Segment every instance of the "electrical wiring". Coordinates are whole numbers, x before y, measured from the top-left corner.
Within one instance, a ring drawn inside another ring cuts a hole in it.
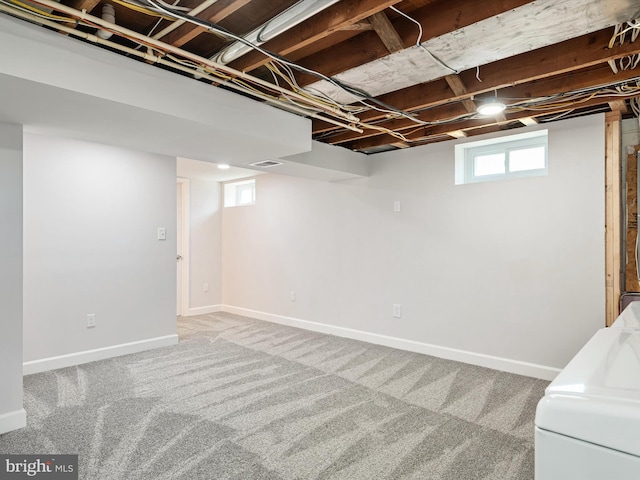
[[[636,29],[640,29],[640,20],[637,19],[632,21],[627,22],[628,27],[624,28],[621,26],[625,24],[616,25],[614,33],[608,45],[608,48],[613,48],[616,39],[619,37],[621,38],[620,43],[624,43],[624,34],[629,31]],[[632,36],[632,41],[634,41],[638,34],[636,32],[635,36]]]
[[[269,62],[266,66],[278,69],[277,65],[287,72],[288,79],[287,81],[292,88],[299,93],[306,92],[317,99],[323,99],[338,108],[355,114],[372,109],[390,115],[401,116],[410,119],[419,123],[411,114],[394,108],[385,109],[369,103],[366,100],[360,99],[355,100],[363,107],[358,107],[348,104],[340,103],[324,93],[311,87],[300,87],[297,82],[294,74],[291,68],[288,64],[289,62],[284,63],[274,59]]]
[[[294,73],[289,66],[273,60],[264,65],[268,69],[274,74],[285,80],[292,90],[309,97],[315,97],[314,95],[309,93],[297,83]],[[325,104],[329,104],[337,108],[341,108],[344,106],[327,96],[323,96],[319,101],[324,101]]]
[[[193,73],[192,69],[167,60],[162,57],[157,57],[147,53],[140,52],[136,50],[77,29],[63,26],[32,12],[21,10],[5,1],[0,1],[0,12],[4,12],[14,16],[46,26],[68,34],[74,36],[88,40],[97,44],[103,45],[115,50],[138,57],[144,60],[164,65],[176,70],[188,73]],[[325,116],[323,111],[322,114],[302,109],[290,104],[284,105],[273,100],[273,98],[258,94],[254,94],[258,98],[262,98],[268,103],[280,108],[331,123],[339,127],[348,128],[361,133],[363,131],[354,126],[343,123],[330,117]],[[242,90],[240,87],[212,78],[214,83],[222,85],[225,84],[231,88]],[[82,21],[78,23],[91,25],[91,22]],[[203,76],[209,75],[203,72]]]
[[[154,35],[152,38],[157,40],[162,38],[181,26],[186,22],[183,20],[178,20],[173,22]],[[214,4],[218,0],[204,0],[195,7],[188,12],[190,15],[195,16],[199,14]]]
[[[483,118],[475,112],[471,112],[469,113],[442,120],[434,121],[421,121],[420,125],[413,130],[400,134],[400,132],[377,125],[384,123],[388,119],[381,119],[374,122],[361,122],[360,125],[365,129],[374,129],[393,136],[409,143],[410,141],[407,136],[426,127],[450,124],[454,124],[461,121],[479,118]],[[326,140],[341,134],[341,132],[337,131],[330,131],[321,135],[317,135],[314,139],[321,140]]]
[[[422,50],[426,52],[431,59],[441,66],[455,74],[459,74],[459,71],[449,66],[436,56],[428,49],[422,44],[418,45]]]
[[[552,121],[571,114],[582,104],[594,98],[601,97],[616,97],[627,98],[631,97],[630,101],[633,112],[640,115],[640,79],[628,80],[616,83],[579,90],[562,94],[551,95],[534,99],[511,99],[519,101],[509,105],[506,113],[513,113],[531,110],[541,112],[568,109],[552,117],[545,120]],[[450,124],[454,126],[457,122],[482,118],[475,111],[446,119],[431,122],[425,121],[424,125],[403,133],[407,138],[424,127]],[[315,138],[322,139],[329,139],[333,136],[341,134],[333,130]],[[414,111],[414,113],[424,112],[430,109],[429,108]],[[387,119],[381,119],[374,123],[383,124]]]
[[[247,79],[255,85],[277,91],[278,94],[284,93],[295,96],[294,92],[288,92],[258,78],[250,76],[234,69],[216,64],[212,61],[170,45],[145,36],[121,26],[116,25],[95,16],[49,0],[36,0],[32,3],[49,8],[54,8],[75,18],[75,22],[95,28],[114,32],[121,37],[126,38],[154,50],[162,52],[162,56],[156,56],[138,51],[115,42],[104,41],[95,35],[84,32],[80,32],[75,29],[59,26],[53,28],[85,39],[141,58],[153,63],[157,63],[194,74],[198,72],[191,68],[180,65],[164,58],[167,53],[175,53],[187,60],[194,60],[214,69],[219,69],[227,74]],[[353,119],[342,112],[322,106],[322,114],[309,110],[316,107],[313,103],[307,104],[308,99],[301,97],[306,110],[293,105],[278,105],[274,97],[265,95],[260,91],[256,91],[253,96],[264,99],[268,102],[291,111],[332,123],[338,126],[356,131],[361,131],[358,127],[353,126]],[[0,5],[2,11],[23,18],[48,26],[56,25],[48,20],[42,19],[31,13],[22,12],[13,5]],[[247,89],[228,83],[229,86],[247,93]],[[338,119],[343,116],[352,123],[347,124]],[[225,84],[225,81],[215,81],[219,84]]]
[[[277,68],[275,62],[270,62],[264,66],[272,73],[277,84],[279,85],[278,78],[279,77],[285,81],[289,86],[294,91],[305,96],[308,95],[304,90],[299,87],[295,81],[295,78],[291,75],[285,74]],[[322,103],[340,108],[342,106],[336,102],[332,103],[326,101],[320,100]],[[309,95],[310,99],[312,96]]]
[[[569,115],[575,111],[575,109],[570,109],[560,114],[550,118],[545,118],[545,122],[555,121],[565,117],[565,116]]]
[[[636,116],[640,116],[640,101],[638,97],[635,97],[630,99],[630,105],[633,112]]]
[[[145,7],[141,6],[136,3],[126,1],[122,0],[110,0],[112,2],[134,11],[145,14],[146,15],[160,18],[160,20],[164,19],[165,20],[173,20],[173,18]]]
[[[424,51],[429,55],[431,59],[439,65],[449,70],[455,74],[458,74],[459,72],[445,63],[441,60],[422,44],[423,29],[421,24],[415,19],[400,10],[394,6],[390,6],[389,8],[412,22],[417,25],[419,29],[419,33],[416,42],[415,46],[420,48]]]
[[[633,43],[640,34],[640,19],[636,19],[625,23],[615,25],[613,34],[607,48],[612,49],[617,39],[619,39],[619,44],[622,45],[626,42],[626,33],[631,31],[630,42]],[[620,71],[635,69],[640,63],[640,54],[632,54],[616,60],[616,59],[609,60],[608,63],[614,74],[616,74]]]
[[[147,36],[151,36],[156,29],[160,24],[162,22],[162,18],[161,18],[156,21],[156,22],[152,27],[147,34]],[[138,49],[142,47],[142,46],[143,45],[139,44],[134,48]]]
[[[381,133],[387,134],[394,137],[406,142],[409,141],[404,134],[394,130],[376,125],[375,123],[362,122],[358,124],[365,130],[368,129],[377,131]],[[319,140],[329,140],[339,134],[339,132],[329,132],[323,135],[318,135],[314,136],[314,139]],[[424,128],[423,126],[418,128]]]
[[[476,66],[476,78],[481,84],[483,81],[480,77],[480,66]]]
[[[142,3],[136,0],[122,0],[122,2],[141,9],[146,11],[151,10],[157,13],[156,9],[153,9]],[[173,9],[177,11],[190,12],[188,11],[192,10],[186,7],[177,6],[177,2],[173,4],[169,4],[161,0],[157,0],[161,5],[166,6]]]
[[[420,46],[422,39],[423,33],[423,29],[421,23],[416,20],[392,5],[393,6],[389,6],[389,8],[405,18],[412,22],[418,26],[419,32],[416,42],[416,46]]]
[[[513,112],[527,110],[535,110],[542,111],[552,109],[571,107],[598,97],[627,97],[640,94],[640,86],[636,85],[632,85],[636,80],[626,81],[569,92],[536,99],[512,103],[509,107],[509,111]]]
[[[276,75],[284,79],[294,91],[302,95],[304,95],[319,101],[325,101],[325,104],[339,108],[352,113],[356,113],[362,111],[362,108],[349,105],[341,104],[337,102],[329,96],[321,92],[316,93],[309,91],[309,89],[300,87],[297,82],[293,73],[287,65],[283,65],[276,61],[271,61],[264,66],[272,72],[277,83]],[[279,64],[285,72],[282,72],[278,67]]]
[[[152,27],[147,34],[147,36],[151,36],[161,23],[163,19],[164,18],[159,18]],[[176,5],[181,1],[179,0],[175,0],[174,4],[172,5]],[[140,44],[135,47],[136,50],[142,47]]]
[[[362,127],[382,132],[388,134],[405,142],[409,142],[409,141],[404,134],[382,127],[365,123],[361,123]]]
[[[10,6],[14,7],[25,12],[30,13],[36,16],[41,18],[53,20],[59,22],[76,23],[76,19],[69,17],[64,17],[46,12],[29,5],[18,0],[0,0],[0,3]]]
[[[174,10],[188,12],[191,10],[189,7],[183,7],[177,6],[178,1],[171,4],[167,3],[162,0],[157,0],[161,5],[174,9]],[[132,1],[134,0],[129,0]]]
[[[271,60],[265,65],[273,79],[273,83],[249,75],[148,37],[107,22],[82,12],[69,13],[69,9],[61,11],[76,18],[60,17],[35,9],[24,13],[47,20],[71,22],[113,32],[136,43],[138,48],[145,47],[150,50],[146,53],[139,51],[134,55],[153,63],[157,63],[215,84],[227,86],[291,111],[334,124],[341,129],[348,129],[360,132],[365,129],[388,134],[404,142],[409,142],[406,131],[395,131],[384,126],[384,122],[394,118],[407,118],[416,124],[416,131],[427,126],[446,125],[480,117],[474,112],[440,120],[426,121],[427,115],[416,116],[429,108],[406,112],[393,107],[383,108],[385,104],[352,86],[347,91],[359,91],[361,95],[352,106],[340,103],[329,96],[310,87],[301,87],[294,73],[311,71],[275,54],[265,53]],[[581,104],[595,98],[607,96],[626,98],[640,95],[640,85],[627,81],[586,90],[531,99],[512,99],[508,112],[527,110],[544,112],[553,109],[571,109],[556,116],[560,118],[569,114]],[[161,18],[169,18],[175,21],[183,20],[192,23],[192,18],[170,8],[162,0],[144,0],[160,11],[148,10]],[[377,122],[363,122],[354,115],[366,110],[374,110],[388,115]],[[631,69],[640,64],[640,58],[626,58],[619,64],[625,69]],[[22,0],[0,0],[0,4],[9,6],[13,9],[21,9]],[[133,54],[134,49],[125,50],[121,44],[95,41],[101,44]],[[128,7],[143,8],[128,0],[113,0]],[[632,98],[631,109],[637,114],[640,110],[640,105],[637,100]],[[196,22],[213,33],[224,35],[223,29],[209,28]],[[344,83],[331,78],[333,84],[343,88]],[[93,41],[95,36],[85,32],[85,39]],[[316,71],[316,78],[329,78]],[[156,22],[149,36],[160,22]],[[631,31],[636,33],[640,24]],[[402,122],[405,126],[414,127],[406,122]],[[480,82],[479,71],[478,67],[476,74]],[[622,34],[615,37],[623,39]]]
[[[356,101],[366,100],[375,103],[380,106],[397,114],[411,119],[413,117],[409,114],[386,104],[362,90],[338,80],[290,61],[283,57],[272,52],[267,51],[258,45],[252,43],[220,26],[189,15],[174,11],[157,3],[157,0],[144,0],[150,5],[159,9],[169,15],[173,15],[175,18],[189,22],[211,31],[225,35],[246,45],[268,57],[292,68],[298,71],[312,75],[319,79],[327,81],[355,97]]]
[[[213,71],[205,66],[194,62],[181,60],[171,55],[167,55],[167,57],[183,65],[202,70],[215,76],[226,80],[225,84],[233,83],[255,93],[269,96],[270,100],[275,101],[279,100],[282,97],[286,98],[288,101],[302,109],[307,109],[310,113],[313,112],[320,113],[322,110],[315,108],[311,108],[307,105],[304,105],[287,95],[280,92],[280,96],[267,95],[269,94],[260,90],[243,81],[228,75],[222,75],[215,71]],[[279,85],[277,78],[279,77],[272,71],[276,85]],[[282,77],[286,80],[285,76]]]
[[[596,97],[598,93],[594,93],[579,99],[575,99],[562,103],[556,103],[533,105],[526,105],[522,106],[514,107],[512,111],[521,111],[526,110],[541,111],[550,110],[548,109],[566,108],[586,102]]]
[[[280,56],[264,49],[259,46],[248,41],[242,37],[220,26],[189,15],[184,14],[162,6],[155,0],[144,0],[149,4],[161,10],[167,14],[183,20],[211,31],[217,32],[242,43],[252,48],[266,56],[289,66],[295,69],[315,76],[322,79],[330,82],[342,88],[346,87],[346,91],[358,95],[362,95],[362,92],[352,87],[344,85],[340,82],[327,76],[291,62]]]

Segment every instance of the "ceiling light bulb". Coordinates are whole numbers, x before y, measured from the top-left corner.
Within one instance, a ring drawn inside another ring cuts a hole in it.
[[[230,165],[226,164],[219,164],[218,163],[217,168],[222,170],[226,170],[230,168]]]
[[[486,99],[477,109],[477,112],[482,115],[494,115],[502,112],[506,109],[506,105],[498,100],[497,98]]]

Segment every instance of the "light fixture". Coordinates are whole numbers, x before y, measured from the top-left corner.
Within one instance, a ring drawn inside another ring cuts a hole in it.
[[[222,170],[226,170],[230,168],[230,165],[226,164],[219,164],[218,163],[217,168]]]
[[[502,112],[506,109],[506,105],[502,102],[497,99],[497,97],[492,97],[484,100],[477,108],[477,112],[481,115],[494,115],[498,114]]]

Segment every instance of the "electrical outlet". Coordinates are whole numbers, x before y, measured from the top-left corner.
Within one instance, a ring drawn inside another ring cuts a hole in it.
[[[290,299],[292,302],[295,301],[295,296],[296,298],[295,291],[290,291]]]
[[[203,286],[203,290],[204,292],[208,292],[209,290],[209,284],[206,284],[206,282]]]
[[[87,314],[87,328],[94,328],[96,327],[96,323],[95,314]]]
[[[402,305],[398,304],[393,304],[393,317],[396,318],[401,318],[402,316]]]

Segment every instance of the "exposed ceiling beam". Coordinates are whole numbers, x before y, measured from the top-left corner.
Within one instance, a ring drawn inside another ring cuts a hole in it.
[[[385,13],[381,11],[376,13],[369,17],[369,21],[377,35],[378,35],[386,47],[390,54],[404,49],[404,44],[402,39]]]
[[[447,83],[456,97],[464,96],[468,93],[464,83],[460,80],[459,76],[454,74],[450,74],[445,76],[444,78]],[[473,112],[477,111],[477,106],[475,102],[469,98],[464,98],[462,102],[468,112]]]
[[[463,138],[467,137],[467,134],[462,130],[454,130],[456,131],[447,132],[447,134],[454,138]]]
[[[321,12],[301,24],[296,26],[262,45],[265,50],[284,56],[294,51],[302,48],[348,26],[359,22],[384,9],[401,1],[402,0],[344,0]],[[249,71],[268,63],[269,59],[257,51],[252,51],[231,63],[230,66],[238,70]]]
[[[477,8],[469,8],[469,0],[438,0],[416,10],[406,12],[423,26],[422,42],[460,29],[531,2],[533,0],[493,0],[489,2],[478,2]],[[372,42],[372,36],[364,34],[300,61],[303,66],[314,69],[326,75],[332,76],[358,66],[364,61],[370,62],[385,56],[389,53],[386,48],[374,48]],[[392,25],[399,34],[405,49],[415,45],[418,38],[418,29],[416,24],[402,17],[391,20]],[[309,75],[299,75],[297,79],[299,84],[303,86],[318,81],[316,77]],[[359,52],[358,56],[352,53]],[[399,9],[403,10],[400,4]]]
[[[225,18],[234,13],[249,3],[251,0],[218,0],[218,1],[197,15],[197,17],[212,23],[218,23]],[[194,25],[190,23],[186,23],[164,36],[163,41],[173,45],[179,47],[187,43],[206,31],[206,28]]]
[[[537,125],[539,122],[533,117],[524,117],[526,118],[519,119],[519,120],[522,124],[526,126],[530,126]]]
[[[422,112],[416,113],[413,117],[419,122],[435,122],[449,119],[460,116],[464,116],[469,113],[462,103],[458,102],[451,102],[453,103],[438,106]],[[341,144],[359,139],[384,135],[384,132],[377,129],[365,128],[363,132],[359,133],[348,131],[342,131],[326,137],[324,141],[331,144]],[[383,122],[375,123],[376,127],[381,127],[401,133],[405,131],[420,128],[420,124],[412,120],[405,117],[397,117]],[[457,124],[450,124],[450,130],[454,130],[458,129]]]
[[[627,108],[626,100],[622,99],[617,99],[619,100],[615,100],[608,102],[610,107],[612,111],[618,111],[621,113],[627,113],[628,111],[628,106]]]
[[[348,30],[360,31],[373,30],[374,28],[372,24],[367,22],[362,21],[364,22],[360,22],[349,25],[345,25],[339,29],[343,31]]]
[[[569,90],[578,90],[596,85],[601,85],[640,77],[640,68],[636,71],[624,71],[614,75],[606,63],[600,67],[587,69],[567,75],[541,80],[527,84],[511,87],[502,91],[505,97],[522,99],[543,97]],[[460,104],[455,102],[430,108],[414,115],[417,119],[432,122],[447,120],[459,115],[464,115],[464,110]],[[327,137],[328,142],[335,144],[349,142],[357,139],[383,135],[379,130],[366,130],[361,134],[350,132],[341,132]],[[382,122],[376,122],[377,126],[391,129],[401,132],[416,129],[417,123],[405,118],[396,118]],[[538,111],[535,115],[544,115],[545,111]],[[524,118],[522,121],[530,122],[536,120]],[[451,128],[458,128],[457,124],[453,123]],[[506,120],[506,116],[500,120]]]
[[[624,71],[614,74],[606,63],[597,68],[592,67],[570,74],[536,81],[528,84],[518,85],[502,90],[504,96],[510,98],[522,98],[522,99],[543,97],[570,90],[578,90],[597,85],[601,85],[640,77],[640,69],[633,71]],[[415,114],[416,119],[431,122],[443,121],[464,114],[465,110],[460,103],[453,102],[436,106]],[[339,132],[326,138],[329,143],[338,144],[384,134],[377,130],[366,130],[360,134],[353,132]],[[416,122],[401,117],[375,123],[378,127],[382,127],[401,132],[417,128]],[[450,128],[459,129],[458,124],[452,123]],[[507,116],[498,120],[508,120]],[[538,112],[537,115],[541,115],[546,112]]]
[[[554,108],[544,112],[527,110],[506,114],[504,120],[499,120],[488,118],[466,120],[455,124],[447,125],[426,126],[421,128],[417,128],[411,133],[406,136],[410,142],[420,142],[428,140],[431,137],[439,137],[444,134],[453,136],[454,132],[462,129],[467,136],[484,133],[483,128],[498,125],[503,125],[529,117],[533,115],[549,115],[560,114],[574,109],[591,107],[617,100],[616,96],[606,98],[595,98],[575,106],[566,106]],[[345,146],[351,149],[358,150],[365,150],[397,142],[397,138],[387,134],[354,141]]]
[[[71,0],[69,1],[65,1],[61,2],[61,3],[77,10],[84,11],[90,13],[100,2],[100,0]],[[77,24],[69,23],[65,25],[71,28],[76,28]]]
[[[61,2],[70,7],[81,11],[85,10],[90,13],[100,2],[100,0],[71,0],[67,2]]]
[[[449,85],[442,79],[416,85],[377,97],[383,102],[405,111],[427,108],[455,100],[459,100],[498,89],[505,89],[514,85],[519,85],[552,76],[570,73],[615,59],[640,52],[640,42],[617,44],[611,49],[606,48],[612,33],[612,28],[600,31],[485,65],[480,68],[480,82],[476,77],[476,69],[470,69],[460,73],[459,77],[467,89],[465,94],[452,96]],[[615,75],[609,70],[608,80],[599,82],[595,79],[590,79],[595,85],[618,79],[623,80],[640,75],[631,71],[622,71]],[[384,114],[371,110],[360,115],[361,120],[368,122],[384,118]],[[333,126],[315,122],[314,133],[324,132],[334,130]],[[571,77],[567,77],[564,82],[571,83]]]

